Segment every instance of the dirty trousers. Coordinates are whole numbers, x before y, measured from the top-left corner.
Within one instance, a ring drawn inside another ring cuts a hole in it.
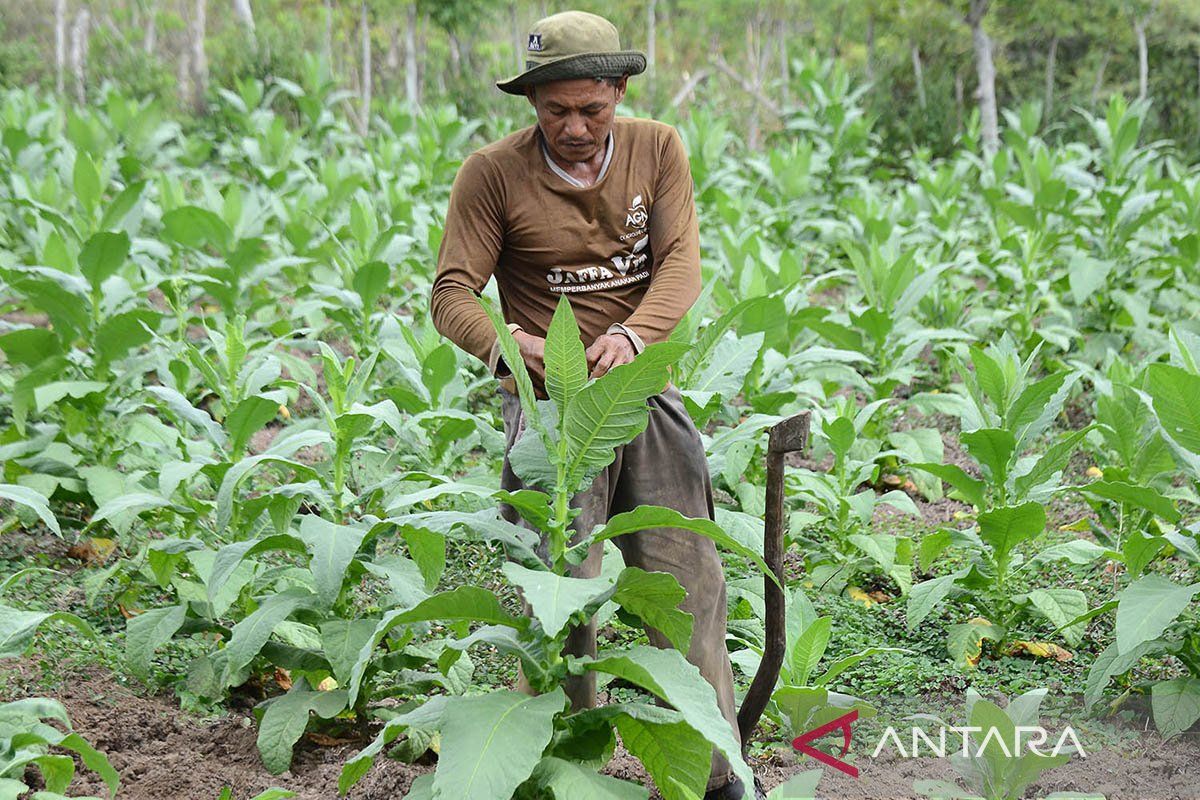
[[[669,507],[689,517],[713,518],[712,490],[703,444],[677,390],[671,385],[663,393],[647,400],[650,410],[647,429],[633,441],[616,449],[615,460],[597,476],[591,486],[571,499],[571,506],[582,510],[571,527],[585,533],[615,515],[646,504]],[[679,608],[693,615],[693,633],[687,658],[716,690],[719,708],[738,738],[731,666],[725,642],[727,609],[725,575],[714,542],[698,534],[675,528],[658,528],[627,534],[614,539],[627,566],[673,574],[687,594]],[[506,454],[524,431],[526,422],[517,396],[501,388],[506,448],[500,487],[511,492],[525,487],[513,472]],[[564,688],[575,709],[595,707],[596,674],[569,677]],[[596,624],[594,620],[570,629],[564,651],[575,656],[596,655]],[[582,563],[569,569],[574,577],[595,577],[600,573],[603,543],[596,543]],[[727,784],[733,775],[725,755],[714,749],[708,789]],[[647,636],[653,645],[664,649],[672,645],[659,631],[647,627]],[[509,521],[524,524],[511,507],[504,505],[501,511]],[[521,674],[518,688],[530,690]]]

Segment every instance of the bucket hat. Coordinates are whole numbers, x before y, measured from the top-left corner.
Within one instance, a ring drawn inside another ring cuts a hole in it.
[[[559,80],[598,77],[617,77],[642,73],[646,67],[646,59],[643,53],[620,49],[619,35],[615,26],[603,17],[582,11],[566,11],[543,18],[533,25],[527,36],[525,71],[496,85],[505,93],[523,95],[527,86]]]

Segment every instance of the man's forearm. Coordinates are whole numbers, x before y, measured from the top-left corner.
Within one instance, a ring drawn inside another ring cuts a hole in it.
[[[495,362],[489,363],[495,349],[496,333],[475,292],[469,288],[439,275],[435,282],[431,293],[430,306],[430,315],[436,330],[460,348],[473,355],[494,370]]]

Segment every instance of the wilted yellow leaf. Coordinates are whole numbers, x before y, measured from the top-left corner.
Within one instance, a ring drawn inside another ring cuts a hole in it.
[[[331,691],[336,690],[339,686],[338,682],[331,676],[327,677],[318,684],[317,689],[320,691]]]
[[[868,608],[877,603],[869,594],[859,587],[848,587],[847,594],[853,601],[858,602]]]
[[[116,550],[116,543],[114,539],[98,537],[86,537],[78,541],[67,550],[67,557],[82,561],[90,565],[97,565],[102,564],[108,560]]]
[[[1052,659],[1062,663],[1073,659],[1073,654],[1060,646],[1049,642],[1027,641],[1019,640],[1013,642],[1008,651],[1008,655],[1017,655],[1026,654],[1036,658]]]

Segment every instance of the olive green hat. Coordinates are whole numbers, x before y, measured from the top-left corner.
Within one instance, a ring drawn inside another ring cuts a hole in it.
[[[543,18],[534,24],[526,37],[526,71],[496,85],[509,94],[523,95],[527,86],[559,80],[600,77],[617,77],[642,73],[646,67],[646,58],[641,52],[621,50],[618,31],[612,23],[600,16],[580,11],[567,11]]]

